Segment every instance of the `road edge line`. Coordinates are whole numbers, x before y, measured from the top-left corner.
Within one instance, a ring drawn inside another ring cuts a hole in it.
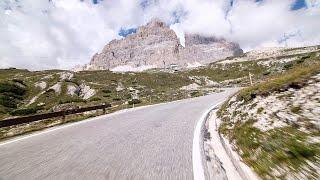
[[[202,151],[203,151],[201,144],[203,145],[203,140],[201,135],[202,133],[203,127],[207,119],[210,114],[210,112],[221,104],[221,102],[212,106],[205,111],[197,123],[194,131],[193,142],[192,158],[193,166],[193,172],[194,180],[205,180],[205,175],[204,168],[202,160],[203,160],[202,155],[203,155]]]
[[[62,124],[60,125],[42,129],[41,130],[29,133],[30,134],[19,135],[15,137],[10,138],[6,140],[0,141],[0,147],[6,145],[17,142],[37,136],[49,133],[55,131],[70,127],[75,126],[93,121],[97,120],[101,118],[108,117],[112,117],[112,116],[124,113],[129,112],[140,110],[146,108],[164,105],[172,103],[178,103],[186,100],[190,100],[202,97],[206,97],[205,96],[201,96],[199,97],[198,97],[183,99],[167,102],[163,102],[161,103],[148,105],[142,106],[137,107],[133,108],[124,109],[113,112],[109,114],[101,115],[94,117],[75,122],[71,122],[66,124]],[[211,94],[207,95],[208,96]]]

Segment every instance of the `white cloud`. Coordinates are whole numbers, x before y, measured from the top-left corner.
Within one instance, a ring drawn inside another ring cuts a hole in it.
[[[117,37],[117,24],[113,25],[108,24],[108,15],[103,7],[97,7],[91,3],[87,2],[82,3],[77,0],[56,0],[52,2],[40,0],[36,0],[13,1],[10,0],[1,2],[0,7],[1,8],[0,15],[1,20],[0,29],[1,33],[0,38],[0,67],[5,67],[12,66],[21,68],[36,69],[69,68],[77,64],[82,64],[89,61],[92,55],[103,47],[107,41]]]
[[[170,27],[170,29],[172,29],[176,34],[179,39],[180,43],[184,48],[185,46],[185,38],[184,31],[179,23],[174,23],[176,24],[172,24]]]
[[[140,7],[141,0],[105,0],[96,5],[89,0],[81,2],[77,0],[54,0],[50,1],[38,0],[26,0],[22,1],[8,0],[1,0],[0,5],[0,68],[12,66],[21,68],[36,69],[70,68],[78,64],[83,64],[89,62],[93,54],[100,51],[106,43],[115,38],[120,38],[118,32],[121,27],[134,27],[144,24],[152,18],[156,17],[173,24],[180,15],[180,23],[171,25],[183,43],[183,32],[196,33],[224,37],[229,40],[238,42],[245,50],[267,46],[296,46],[320,44],[320,6],[318,0],[307,0],[307,8],[292,12],[291,7],[295,0],[267,0],[257,3],[253,0],[234,0],[232,7],[231,0],[149,0],[148,6],[144,8]]]
[[[287,44],[291,46],[308,45],[320,43],[320,37],[319,39],[320,32],[315,29],[320,28],[320,21],[316,20],[320,18],[319,9],[315,11],[312,9],[301,9],[297,11],[291,11],[292,0],[283,0],[279,1],[275,0],[267,0],[261,4],[253,3],[250,1],[236,1],[229,17],[232,25],[232,34],[226,36],[235,41],[239,42],[243,48],[248,49],[264,46],[269,46],[273,44],[275,46],[284,46],[285,42],[279,42],[279,40],[289,36],[289,34],[296,34],[287,40]]]

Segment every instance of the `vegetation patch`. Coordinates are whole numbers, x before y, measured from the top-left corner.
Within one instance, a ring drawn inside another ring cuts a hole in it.
[[[71,97],[67,98],[61,99],[59,101],[59,104],[76,103],[77,103],[81,102],[86,103],[86,100],[85,100],[81,98],[76,98]]]
[[[23,116],[27,115],[36,114],[38,110],[42,109],[39,107],[29,107],[31,108],[26,108],[14,110],[10,112],[10,115],[17,116]]]
[[[102,99],[98,97],[92,97],[94,98],[90,98],[89,101],[92,102],[100,101]]]
[[[302,118],[298,115],[307,110],[302,108],[301,104],[295,105],[290,104],[284,107],[279,107],[283,116],[275,116],[280,111],[276,109],[275,115],[267,109],[272,101],[263,101],[271,96],[270,100],[280,97],[278,100],[282,102],[291,102],[287,99],[297,98],[300,93],[309,90],[313,85],[319,81],[314,78],[320,73],[320,64],[318,59],[312,59],[312,56],[308,57],[302,62],[294,62],[290,69],[282,73],[281,76],[271,76],[263,82],[241,90],[236,96],[230,99],[222,105],[218,112],[218,116],[222,122],[219,128],[219,132],[225,135],[232,143],[242,158],[244,162],[254,169],[254,171],[264,179],[299,179],[303,178],[310,179],[319,179],[319,174],[315,173],[320,166],[320,143],[317,141],[309,140],[314,138],[319,139],[319,131],[311,121],[310,119]],[[265,121],[272,123],[267,126],[273,126],[273,123],[279,123],[278,125],[266,130],[263,126],[258,126]],[[250,107],[255,107],[256,113],[248,115]],[[290,98],[281,98],[280,95],[290,95]],[[292,120],[287,119],[286,113],[291,115]],[[275,119],[282,120],[281,122],[274,122]],[[288,121],[284,126],[280,123]],[[258,117],[268,118],[260,120]],[[258,103],[262,101],[258,106],[253,103]],[[253,101],[258,96],[260,98]],[[310,101],[311,104],[316,102]],[[309,86],[309,82],[313,84]],[[301,124],[297,125],[298,121]]]
[[[141,102],[141,100],[137,99],[133,99],[127,102],[129,103],[127,104],[131,105],[136,104],[140,104]]]
[[[19,82],[18,83],[14,81],[3,81],[5,82],[0,82],[0,105],[9,109],[14,109],[18,107],[18,105],[23,99],[27,91],[26,87]]]
[[[245,100],[243,101],[247,102],[253,99],[258,95],[266,96],[275,91],[279,92],[288,90],[290,88],[299,88],[303,87],[306,80],[312,76],[317,74],[320,73],[320,63],[318,62],[314,62],[314,64],[308,66],[302,65],[297,65],[293,68],[289,70],[285,73],[280,76],[271,77],[268,81],[260,83],[248,88],[246,88],[240,91],[240,92],[237,96],[237,100],[240,101]]]

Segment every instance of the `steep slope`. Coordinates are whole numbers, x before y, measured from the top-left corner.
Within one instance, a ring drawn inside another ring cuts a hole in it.
[[[188,65],[196,63],[207,64],[211,62],[231,56],[237,55],[241,55],[242,51],[237,44],[228,42],[223,39],[219,39],[214,37],[206,37],[194,34],[187,34],[185,38],[186,40],[186,46],[184,47],[181,45],[174,31],[167,27],[165,23],[155,19],[144,26],[138,28],[137,33],[130,35],[123,39],[118,40],[114,40],[107,44],[101,52],[94,55],[90,63],[84,67],[76,68],[76,70],[103,70],[107,69],[111,70],[115,68],[123,67],[140,69],[155,68],[163,68],[172,66],[172,65],[180,67],[187,67]]]
[[[320,93],[319,89],[320,81],[320,57],[314,54],[309,58],[293,63],[289,70],[278,75],[267,78],[266,81],[244,89],[222,106],[218,114],[222,122],[220,128],[220,132],[229,139],[233,147],[241,156],[246,164],[250,166],[264,179],[319,179],[320,167],[320,138],[319,134],[320,126]]]
[[[302,50],[306,48],[302,46],[301,50],[302,54],[296,54],[291,57],[275,56],[269,58],[249,61],[237,61],[226,63],[214,62],[207,66],[201,67],[195,69],[177,72],[173,71],[169,72],[160,70],[150,70],[145,72],[127,73],[117,73],[106,70],[98,71],[90,71],[72,72],[56,70],[46,71],[32,71],[13,69],[0,69],[0,86],[8,87],[7,83],[18,85],[24,88],[26,92],[22,95],[11,94],[11,89],[9,95],[7,90],[0,90],[0,120],[13,116],[25,115],[55,111],[86,106],[99,105],[106,102],[112,104],[113,108],[111,111],[132,107],[132,103],[135,102],[135,106],[151,104],[176,100],[191,97],[201,96],[215,91],[219,91],[219,88],[228,87],[250,86],[250,81],[248,77],[249,71],[253,76],[253,83],[257,83],[263,81],[268,80],[269,77],[281,75],[297,64],[306,64],[312,65],[311,60],[315,57],[319,57],[320,50],[307,52]],[[14,107],[7,108],[8,97],[12,97],[16,103]],[[88,116],[79,115],[81,119]],[[3,131],[7,135],[7,130]],[[2,132],[0,128],[0,137]]]

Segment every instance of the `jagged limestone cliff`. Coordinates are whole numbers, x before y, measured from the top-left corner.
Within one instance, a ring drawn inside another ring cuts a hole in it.
[[[232,43],[225,40],[214,37],[206,37],[195,34],[186,34],[185,37],[186,44],[184,48],[181,44],[174,31],[169,28],[165,23],[158,20],[153,20],[144,26],[139,27],[136,33],[119,40],[114,40],[108,43],[101,52],[94,55],[90,63],[79,69],[82,70],[91,70],[112,69],[123,66],[135,68],[143,67],[152,68],[159,68],[168,67],[173,64],[174,64],[180,67],[188,67],[188,65],[196,63],[199,64],[205,64],[231,56],[238,55],[243,53],[238,44]]]

